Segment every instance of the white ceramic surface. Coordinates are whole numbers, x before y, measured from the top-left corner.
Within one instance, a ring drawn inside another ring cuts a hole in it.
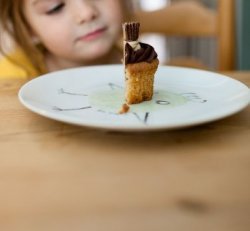
[[[124,114],[118,113],[124,101],[124,71],[122,65],[107,65],[105,66],[96,66],[71,69],[50,73],[34,79],[25,84],[19,91],[19,98],[22,104],[30,110],[48,118],[72,124],[97,128],[122,131],[145,131],[167,129],[174,129],[197,125],[221,119],[236,113],[245,108],[249,103],[249,88],[240,82],[220,74],[195,69],[164,66],[159,67],[155,76],[154,95],[152,100],[139,104],[131,105],[128,113]]]

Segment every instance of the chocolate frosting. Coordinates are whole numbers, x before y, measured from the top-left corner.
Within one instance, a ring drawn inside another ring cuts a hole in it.
[[[141,42],[139,43],[141,47],[139,50],[134,50],[127,42],[125,45],[125,64],[129,64],[142,62],[146,62],[150,63],[151,62],[155,59],[157,58],[157,54],[154,49],[153,47],[148,44],[142,43]]]

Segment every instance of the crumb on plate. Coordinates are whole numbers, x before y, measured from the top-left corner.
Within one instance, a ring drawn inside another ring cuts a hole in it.
[[[124,114],[128,112],[130,108],[125,102],[122,106],[122,107],[119,112],[119,114]]]

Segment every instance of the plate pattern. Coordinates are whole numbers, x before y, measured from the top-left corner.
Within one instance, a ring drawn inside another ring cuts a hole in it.
[[[121,114],[119,112],[124,101],[124,84],[123,69],[122,65],[109,65],[107,66],[98,66],[72,69],[51,73],[32,80],[23,86],[19,92],[19,98],[22,104],[29,109],[34,112],[49,118],[68,123],[79,125],[112,130],[129,131],[138,131],[181,128],[200,124],[220,119],[233,114],[245,108],[249,103],[249,91],[248,87],[238,81],[222,75],[211,72],[186,68],[170,67],[159,67],[155,78],[154,95],[152,100],[138,104],[130,105],[129,113]]]

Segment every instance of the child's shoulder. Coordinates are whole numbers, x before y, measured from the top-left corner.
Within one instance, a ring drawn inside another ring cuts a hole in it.
[[[0,58],[0,79],[3,78],[17,78],[26,79],[29,77],[26,70],[25,69],[27,68],[31,70],[35,71],[32,64],[27,59],[23,52],[19,50],[14,50],[10,55],[9,54],[10,58],[8,58],[4,56]],[[14,63],[16,62],[11,61],[12,59],[18,61],[18,64]]]
[[[22,68],[11,62],[8,58],[4,57],[3,56],[0,60],[0,78],[25,78],[27,77],[25,72]]]

